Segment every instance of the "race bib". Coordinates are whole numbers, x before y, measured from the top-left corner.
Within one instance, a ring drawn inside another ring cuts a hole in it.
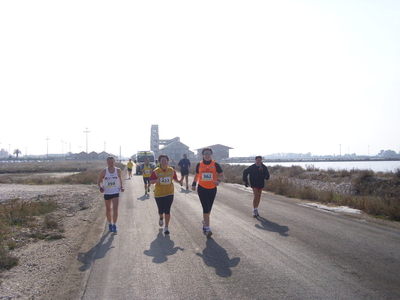
[[[213,181],[213,173],[202,173],[202,181]]]
[[[146,174],[150,174],[150,170],[145,170],[144,174],[145,173]]]
[[[117,185],[115,180],[111,181],[108,181],[107,179],[106,183],[106,187],[109,188],[113,188],[117,186],[115,185]]]
[[[166,185],[171,184],[171,177],[161,177],[160,180],[160,184],[162,185]]]

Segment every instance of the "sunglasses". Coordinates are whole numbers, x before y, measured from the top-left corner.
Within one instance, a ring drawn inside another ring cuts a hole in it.
[[[212,153],[210,152],[204,152],[203,155],[212,155]]]

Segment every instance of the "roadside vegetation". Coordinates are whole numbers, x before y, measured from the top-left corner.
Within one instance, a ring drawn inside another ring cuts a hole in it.
[[[18,258],[12,254],[12,250],[34,241],[41,240],[54,240],[64,238],[63,234],[64,230],[62,225],[62,221],[55,213],[59,208],[58,204],[51,197],[38,195],[37,199],[28,200],[14,199],[0,203],[0,271],[3,269],[10,269],[18,264]],[[98,162],[50,162],[6,163],[0,165],[0,183],[6,184],[42,185],[55,184],[96,184],[100,172],[105,166],[105,161]],[[123,169],[124,165],[117,163],[116,165]]]
[[[284,167],[279,165],[268,167],[271,177],[266,183],[264,190],[283,196],[317,202],[329,205],[342,206],[348,206],[362,211],[375,217],[396,221],[400,221],[400,168],[393,172],[386,173],[380,172],[375,173],[371,170],[335,170],[331,169],[325,170],[321,170],[311,165],[305,169],[299,166]],[[238,165],[224,165],[223,168],[227,178],[227,182],[234,183],[243,184],[242,177],[242,172],[248,166]]]

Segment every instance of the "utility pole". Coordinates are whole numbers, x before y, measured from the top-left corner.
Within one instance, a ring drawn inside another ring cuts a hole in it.
[[[48,155],[48,142],[49,140],[48,135],[46,139],[47,143],[47,160],[49,158]]]
[[[86,133],[86,165],[88,161],[88,133],[90,133],[90,130],[89,132],[87,127],[86,130],[83,132]]]

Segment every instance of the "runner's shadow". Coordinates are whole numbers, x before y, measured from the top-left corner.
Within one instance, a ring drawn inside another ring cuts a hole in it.
[[[265,230],[278,233],[282,236],[284,236],[286,237],[290,235],[286,233],[290,230],[289,229],[287,226],[282,226],[276,223],[270,221],[262,217],[257,217],[257,220],[261,221],[261,225],[259,224],[255,224],[255,227],[259,229]]]
[[[137,200],[144,201],[149,199],[150,198],[150,194],[146,194],[148,195],[144,195],[142,196],[137,198]]]
[[[184,251],[184,248],[178,247],[174,247],[174,242],[171,240],[169,235],[163,235],[163,229],[159,229],[159,232],[155,240],[151,243],[150,248],[149,250],[145,250],[144,253],[145,255],[153,257],[153,263],[163,263],[167,261],[168,260],[168,256],[176,254],[178,250]]]
[[[114,248],[114,246],[111,246],[112,242],[114,238],[114,235],[109,232],[103,235],[103,236],[98,243],[87,252],[83,253],[79,251],[77,260],[83,264],[79,269],[80,271],[84,271],[88,270],[91,266],[93,264],[94,260],[103,258],[110,249]],[[108,236],[108,239],[105,243],[105,241]]]
[[[191,190],[183,189],[185,188],[181,187],[180,193],[188,194],[191,193]]]
[[[206,265],[214,268],[217,275],[221,277],[229,277],[233,274],[231,268],[237,266],[240,261],[240,257],[235,257],[230,259],[226,250],[217,243],[216,243],[214,239],[208,238],[206,243],[206,247],[203,251],[203,253],[196,253],[196,255],[201,257]]]

